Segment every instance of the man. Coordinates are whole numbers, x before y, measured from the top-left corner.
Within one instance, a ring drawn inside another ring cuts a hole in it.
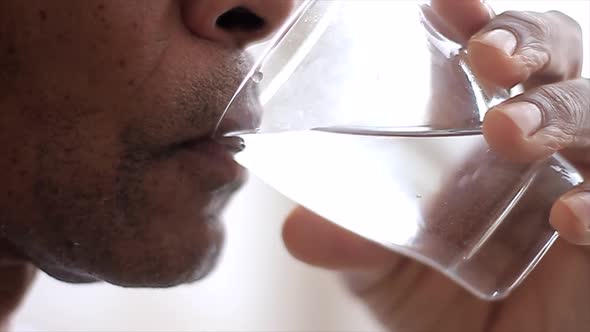
[[[104,281],[125,287],[168,287],[200,279],[213,267],[223,239],[218,214],[241,181],[241,170],[229,161],[232,147],[218,145],[208,139],[224,107],[249,65],[241,50],[247,45],[271,34],[285,19],[294,4],[286,0],[29,0],[3,0],[0,4],[0,174],[0,322],[5,325],[25,294],[36,268],[64,281],[74,283]],[[338,270],[386,326],[397,331],[578,331],[590,328],[590,259],[585,245],[590,243],[590,198],[584,185],[555,202],[550,222],[563,236],[527,281],[506,302],[483,303],[437,273],[353,235],[301,209],[293,213],[284,226],[284,240],[294,256],[313,265]],[[530,160],[542,158],[560,150],[582,169],[590,162],[590,87],[588,81],[579,78],[582,64],[582,36],[577,24],[561,13],[507,13],[493,18],[489,9],[478,0],[435,0],[432,5],[455,29],[454,34],[469,47],[475,72],[489,82],[507,87],[524,82],[528,92],[490,111],[484,124],[485,135],[492,147],[507,157]]]

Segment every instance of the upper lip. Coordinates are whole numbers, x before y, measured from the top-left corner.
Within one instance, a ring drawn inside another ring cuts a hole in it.
[[[198,146],[203,146],[203,144],[209,146],[213,143],[214,145],[224,149],[231,153],[236,153],[241,151],[245,148],[243,139],[236,137],[220,137],[215,139],[205,138],[198,138],[187,140],[173,146],[173,149],[193,149]]]
[[[262,108],[258,96],[258,90],[256,84],[249,79],[232,101],[218,123],[212,135],[215,139],[226,136],[230,134],[253,131],[260,125],[261,120]]]
[[[253,63],[247,54],[235,52],[231,54],[219,55],[224,60],[217,69],[213,71],[213,75],[210,79],[209,94],[199,95],[186,99],[183,104],[186,108],[176,113],[178,115],[172,121],[178,124],[178,129],[176,139],[166,145],[174,150],[181,148],[193,147],[201,142],[207,142],[220,143],[231,151],[240,150],[243,144],[239,139],[230,139],[226,138],[237,132],[251,131],[257,128],[260,122],[262,108],[259,102],[257,84],[250,80],[245,81]],[[236,90],[240,87],[242,82],[246,82],[237,95]],[[194,88],[197,93],[202,90],[201,85]]]
[[[257,88],[253,85],[247,84],[234,101],[229,106],[226,113],[216,122],[216,126],[208,131],[205,135],[201,134],[191,139],[186,140],[185,142],[191,142],[207,140],[212,140],[229,147],[234,150],[243,148],[243,140],[237,138],[234,134],[254,131],[259,126],[261,119],[262,107],[259,102]]]

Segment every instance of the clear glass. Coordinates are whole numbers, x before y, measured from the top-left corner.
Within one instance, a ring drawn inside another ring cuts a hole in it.
[[[441,32],[449,29],[427,4],[416,5],[416,1],[316,1],[305,2],[272,41],[236,94],[219,123],[217,137],[237,136],[245,140],[246,150],[236,155],[236,160],[264,181],[291,199],[337,224],[390,249],[420,261],[436,269],[481,298],[490,300],[504,298],[528,275],[559,235],[548,224],[549,211],[555,199],[582,181],[580,174],[559,155],[534,164],[513,163],[503,159],[490,150],[481,134],[481,123],[488,108],[509,98],[511,92],[483,87],[470,71],[465,51]],[[257,104],[264,110],[257,114]]]

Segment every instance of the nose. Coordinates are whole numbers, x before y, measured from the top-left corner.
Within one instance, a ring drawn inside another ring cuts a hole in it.
[[[186,0],[183,7],[183,18],[186,25],[194,35],[228,46],[241,48],[265,38],[282,25],[293,9],[295,0]]]

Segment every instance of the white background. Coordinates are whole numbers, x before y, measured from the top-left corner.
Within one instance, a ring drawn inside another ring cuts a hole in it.
[[[280,238],[281,222],[293,204],[253,178],[235,199],[226,213],[228,230],[227,245],[219,267],[212,275],[199,284],[168,290],[126,290],[107,285],[74,286],[60,283],[41,274],[18,317],[19,330],[106,331],[152,331],[156,330],[225,331],[379,331],[379,327],[362,307],[346,291],[332,273],[310,268],[295,261],[286,252]],[[586,58],[585,77],[589,72],[590,0],[566,1],[495,1],[490,2],[497,11],[509,9],[543,11],[553,9],[561,10],[578,20],[584,29]]]

